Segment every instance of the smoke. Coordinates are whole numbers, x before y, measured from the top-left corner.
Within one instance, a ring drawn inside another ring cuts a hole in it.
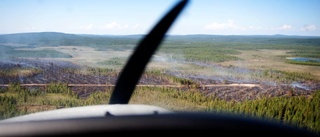
[[[152,61],[159,62],[176,63],[178,63],[178,61],[174,59],[172,54],[164,55],[157,54],[152,57]]]
[[[186,64],[185,58],[183,54],[178,52],[172,53],[167,53],[159,52],[155,54],[154,54],[151,60],[150,64],[155,64],[157,66],[161,65],[161,68],[164,67],[168,70],[173,71],[181,71],[182,69],[181,67],[185,64]]]
[[[193,61],[194,62],[187,62],[185,63],[193,64],[199,66],[206,67],[211,69],[211,75],[210,80],[215,80],[219,79],[219,81],[229,81],[235,83],[256,83],[257,80],[252,78],[251,75],[254,73],[258,73],[258,72],[246,68],[236,67],[227,67],[216,64],[209,64],[201,62],[197,62]]]
[[[311,90],[310,87],[307,86],[302,84],[303,83],[293,82],[289,85],[294,88],[298,88],[306,90]]]

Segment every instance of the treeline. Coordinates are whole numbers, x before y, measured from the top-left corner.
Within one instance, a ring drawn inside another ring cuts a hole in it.
[[[296,57],[301,57],[316,58],[320,58],[320,47],[309,48],[305,47],[305,49],[295,50],[287,52],[285,52],[291,55],[289,56]]]
[[[318,77],[316,77],[310,73],[308,72],[294,72],[284,71],[269,69],[265,69],[267,70],[262,70],[261,73],[258,73],[258,76],[262,77],[262,79],[269,79],[276,82],[285,83],[289,83],[303,81],[308,81],[308,80],[317,82],[318,81],[320,80]]]
[[[289,97],[291,96],[281,97],[263,97],[259,99],[255,100],[249,100],[241,102],[229,101],[217,98],[214,94],[209,95],[198,91],[194,89],[188,91],[184,91],[167,88],[151,88],[147,89],[139,89],[136,94],[142,97],[136,97],[141,100],[142,100],[144,94],[148,94],[148,92],[157,90],[164,94],[163,97],[167,100],[177,99],[175,104],[169,105],[164,105],[165,107],[174,109],[178,111],[201,111],[214,112],[226,114],[234,114],[252,117],[259,118],[293,126],[307,129],[312,132],[320,133],[320,92],[319,90],[315,92],[309,97],[303,96],[297,96]],[[165,101],[159,101],[157,104],[163,105]],[[173,108],[177,106],[182,108]],[[187,108],[182,106],[189,106]]]
[[[122,68],[126,62],[127,58],[123,57],[113,57],[115,58],[111,58],[111,59],[98,62],[97,63],[97,64],[104,65],[108,65],[114,67],[118,67]]]
[[[0,69],[0,77],[26,77],[35,75],[41,73],[42,71],[41,69],[33,68],[21,68],[15,67],[17,68],[7,69]]]
[[[75,46],[73,45],[82,46],[87,46],[96,47],[111,45],[131,45],[137,42],[137,41],[139,37],[137,36],[119,36],[97,35],[80,35],[70,34],[55,32],[40,32],[38,33],[20,33],[14,34],[0,35],[0,43],[6,43],[23,44],[23,45],[36,47],[41,46],[58,46],[62,45],[67,46]]]
[[[320,62],[314,61],[301,61],[291,60],[287,60],[284,62],[291,64],[306,65],[316,66],[320,66]]]
[[[66,84],[58,83],[53,83],[43,89],[37,88],[31,88],[21,87],[19,83],[11,83],[9,87],[5,89],[0,89],[0,111],[1,119],[30,113],[35,112],[42,111],[64,107],[68,107],[79,106],[78,100],[78,96],[72,91],[68,88]]]
[[[64,53],[54,50],[45,49],[41,50],[16,50],[15,48],[7,46],[4,46],[0,45],[0,59],[2,60],[6,60],[14,58],[72,58],[72,56],[68,54]]]
[[[160,52],[171,54],[174,59],[179,60],[210,62],[222,62],[226,61],[241,60],[234,55],[239,55],[241,50],[259,50],[263,49],[278,50],[289,50],[284,58],[287,57],[305,57],[320,58],[320,42],[316,45],[314,44],[308,45],[307,43],[299,45],[298,44],[282,43],[284,44],[273,42],[259,41],[261,42],[253,41],[245,41],[241,42],[233,41],[229,41],[221,42],[213,40],[209,42],[203,41],[197,41],[189,40],[189,42],[183,41],[176,41],[172,40],[164,43],[164,45],[160,48]]]
[[[240,59],[233,55],[241,54],[237,50],[225,48],[215,44],[216,43],[204,43],[198,42],[200,43],[167,43],[162,47],[160,48],[160,52],[166,53],[168,54],[172,54],[173,59],[183,61],[191,61],[212,62],[221,62],[234,60],[238,60]]]
[[[320,56],[320,37],[279,36],[229,36],[207,35],[189,35],[185,36],[168,36],[160,48],[160,52],[173,54],[173,58],[180,60],[194,61],[213,62],[222,62],[226,61],[239,60],[235,55],[240,54],[239,50],[257,50],[261,49],[282,50],[291,50],[287,52],[290,56],[308,57],[319,58]],[[0,35],[0,43],[12,43],[18,45],[25,45],[22,47],[33,49],[31,48],[42,46],[58,46],[62,45],[67,46],[86,46],[91,47],[99,51],[112,50],[133,50],[138,43],[142,35],[122,36],[77,35],[51,32],[47,32],[43,33],[28,33],[20,34]],[[25,50],[10,50],[14,47],[6,47],[11,48],[8,52],[16,57],[37,57],[60,58],[71,58],[71,56],[67,54],[52,50],[31,50],[33,51]],[[0,54],[0,58],[5,56]]]
[[[229,101],[217,98],[214,94],[209,94],[201,92],[196,88],[192,88],[188,90],[183,90],[174,88],[162,87],[137,87],[130,101],[133,104],[145,104],[154,105],[167,108],[173,111],[201,111],[236,114],[252,117],[261,118],[301,128],[305,128],[312,132],[320,133],[320,91],[316,91],[310,96],[301,96],[269,97],[265,97],[255,100],[249,100],[241,102]],[[98,91],[90,95],[86,98],[80,98],[64,84],[60,83],[54,83],[43,89],[36,89],[24,88],[17,84],[11,84],[8,88],[0,90],[0,113],[1,119],[42,111],[56,109],[81,106],[92,105],[107,104],[110,98],[112,88],[106,88],[105,91]]]

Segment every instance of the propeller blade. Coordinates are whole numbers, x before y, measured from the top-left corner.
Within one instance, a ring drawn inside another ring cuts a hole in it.
[[[152,56],[159,46],[163,39],[166,33],[175,20],[181,12],[188,2],[188,0],[182,0],[173,7],[156,25],[149,33],[149,34],[144,37],[140,42],[126,64],[121,73],[118,79],[115,87],[113,91],[110,99],[109,104],[127,104],[129,101],[135,89],[136,85],[139,81],[141,76],[145,69],[147,64],[150,60]]]

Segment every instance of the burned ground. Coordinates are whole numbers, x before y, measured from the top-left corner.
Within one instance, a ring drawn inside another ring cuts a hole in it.
[[[40,85],[42,84],[59,83],[66,83],[70,88],[73,91],[81,97],[86,97],[92,93],[98,91],[106,91],[106,88],[111,88],[115,85],[119,72],[116,70],[110,70],[106,71],[96,70],[87,66],[81,66],[65,61],[37,59],[15,59],[8,61],[0,61],[0,70],[9,70],[22,68],[25,69],[38,69],[39,71],[31,75],[3,76],[0,75],[0,83],[4,89],[5,85],[12,83],[19,83],[29,88],[45,88]],[[320,84],[312,81],[304,81],[303,83],[289,84],[273,84],[262,82],[243,81],[239,82],[235,80],[230,80],[226,79],[222,80],[218,77],[205,78],[201,77],[197,77],[190,75],[184,75],[179,78],[188,79],[194,83],[187,83],[183,84],[175,82],[171,80],[154,75],[148,75],[144,74],[141,78],[138,85],[161,86],[174,88],[185,91],[193,89],[208,95],[213,95],[221,99],[239,101],[255,99],[265,97],[288,96],[296,96],[301,95],[308,96],[313,92],[320,89]],[[173,72],[168,71],[163,75],[174,77],[179,77],[173,74]]]

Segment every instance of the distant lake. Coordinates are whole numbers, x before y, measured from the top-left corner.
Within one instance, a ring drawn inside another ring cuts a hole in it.
[[[316,61],[314,62],[320,62],[320,59],[318,58],[310,58],[296,57],[287,57],[286,59],[297,61],[307,62],[308,61],[314,61],[312,62]]]

